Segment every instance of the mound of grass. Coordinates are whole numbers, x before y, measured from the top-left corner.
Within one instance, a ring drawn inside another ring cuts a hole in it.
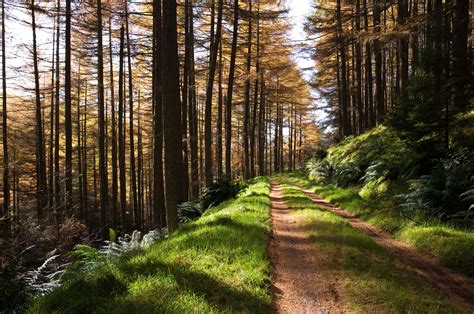
[[[474,230],[462,229],[434,220],[428,220],[424,217],[419,216],[407,217],[400,216],[398,211],[393,210],[394,204],[390,201],[381,199],[367,200],[360,197],[358,187],[341,188],[328,185],[324,186],[315,185],[307,180],[294,176],[289,178],[290,182],[302,184],[311,189],[324,199],[343,208],[348,211],[355,214],[360,218],[382,229],[391,234],[397,239],[411,244],[417,249],[433,256],[443,265],[470,277],[474,277]]]
[[[76,313],[87,312],[110,313],[208,313],[231,312],[271,312],[271,298],[268,287],[270,282],[270,269],[266,254],[266,244],[269,228],[269,184],[267,178],[259,178],[235,200],[224,202],[220,206],[212,208],[196,221],[183,225],[167,239],[157,242],[143,252],[124,257],[117,261],[107,261],[70,275],[61,287],[34,301],[29,309],[29,313]]]
[[[324,256],[324,270],[329,276],[337,278],[339,283],[338,289],[343,290],[338,293],[345,308],[355,312],[382,313],[439,313],[455,313],[462,312],[429,284],[415,274],[407,270],[402,264],[390,257],[386,250],[378,245],[367,235],[353,228],[341,217],[314,203],[306,197],[302,191],[289,183],[282,185],[285,202],[293,209],[295,214],[305,221],[306,228],[320,256]]]

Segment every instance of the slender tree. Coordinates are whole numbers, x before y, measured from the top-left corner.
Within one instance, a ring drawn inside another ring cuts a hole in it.
[[[47,198],[45,198],[46,184],[45,158],[44,154],[43,135],[42,113],[41,102],[41,98],[39,76],[36,31],[35,11],[36,11],[34,0],[31,1],[31,10],[33,41],[33,60],[34,66],[35,88],[36,128],[36,173],[37,185],[36,189],[37,195],[37,215],[39,221],[43,216],[43,211],[46,205]]]
[[[162,105],[163,89],[162,91],[163,84],[161,51],[162,39],[162,28],[161,5],[161,0],[153,0],[153,43],[154,47],[153,52],[153,136],[153,210],[154,227],[159,228],[166,227],[166,217],[164,193],[163,172],[163,121],[162,116],[163,112]]]
[[[107,236],[105,230],[107,224],[106,217],[108,206],[108,177],[106,164],[105,143],[105,116],[104,109],[105,105],[104,94],[104,82],[103,63],[102,20],[102,5],[101,0],[97,0],[97,21],[98,57],[98,97],[99,119],[99,165],[100,187],[100,217],[101,237],[104,238]]]
[[[226,143],[225,162],[227,180],[232,178],[231,160],[232,146],[232,100],[234,84],[234,76],[235,72],[236,56],[238,35],[239,13],[239,0],[234,0],[234,11],[233,32],[231,54],[229,69],[229,76],[227,89],[226,108]]]
[[[9,216],[10,206],[10,194],[9,161],[8,138],[8,128],[7,105],[6,66],[6,58],[5,35],[5,2],[6,1],[2,0],[2,89],[3,93],[2,102],[2,127],[3,149],[3,215]]]
[[[71,80],[71,0],[66,0],[66,14],[65,37],[65,174],[66,196],[66,208],[69,210],[72,206],[72,130],[72,117]]]

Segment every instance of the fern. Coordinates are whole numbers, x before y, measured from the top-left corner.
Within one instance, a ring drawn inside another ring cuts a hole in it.
[[[60,257],[60,254],[50,256],[46,259],[42,265],[36,269],[29,271],[18,279],[25,283],[25,291],[33,297],[41,296],[60,286],[62,278],[66,268],[67,264],[60,264],[58,265],[53,263]]]

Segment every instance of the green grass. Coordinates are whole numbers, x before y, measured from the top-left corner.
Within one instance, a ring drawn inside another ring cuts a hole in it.
[[[288,180],[302,184],[310,188],[324,199],[345,209],[355,214],[360,218],[382,229],[391,234],[397,239],[411,244],[420,251],[432,255],[443,265],[470,277],[474,277],[474,231],[455,227],[435,220],[428,220],[423,217],[416,217],[406,218],[401,216],[393,209],[394,204],[390,201],[385,200],[372,201],[364,199],[359,196],[360,187],[353,187],[345,188],[330,186],[319,186],[312,183],[295,175]]]
[[[291,181],[279,176],[282,185],[285,201],[293,209],[295,214],[305,221],[307,230],[320,256],[323,256],[324,263],[323,267],[328,276],[336,277],[343,290],[340,294],[341,301],[346,308],[356,312],[381,313],[456,313],[461,311],[443,296],[436,292],[432,286],[416,275],[408,270],[399,262],[388,254],[385,249],[376,244],[369,236],[351,227],[347,222],[337,215],[314,203],[299,189],[292,185]]]
[[[123,257],[119,262],[108,262],[89,271],[82,271],[74,275],[72,280],[66,281],[62,287],[34,301],[29,310],[30,313],[79,313],[83,312],[116,313],[210,313],[233,312],[271,312],[271,297],[269,293],[270,277],[270,268],[266,252],[267,235],[270,228],[269,211],[269,184],[267,178],[259,178],[236,200],[226,202],[210,210],[199,220],[181,226],[170,238],[160,241],[141,253]]]

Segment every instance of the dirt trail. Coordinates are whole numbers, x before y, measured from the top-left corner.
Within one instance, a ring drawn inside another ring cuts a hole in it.
[[[273,231],[269,245],[269,254],[273,269],[274,308],[277,313],[333,313],[344,312],[338,301],[339,297],[337,286],[337,278],[335,274],[321,266],[328,263],[324,256],[319,255],[304,227],[304,223],[292,213],[284,201],[280,186],[272,181],[272,191],[270,195],[271,203],[271,212]]]
[[[329,209],[349,222],[355,228],[371,236],[377,244],[387,249],[389,253],[397,258],[401,261],[410,269],[437,287],[438,289],[446,294],[462,308],[474,312],[474,286],[463,276],[455,272],[437,264],[432,257],[416,252],[414,248],[409,245],[393,239],[390,235],[380,229],[365,222],[346,211],[325,201],[311,191],[301,186],[297,185],[312,201]]]

